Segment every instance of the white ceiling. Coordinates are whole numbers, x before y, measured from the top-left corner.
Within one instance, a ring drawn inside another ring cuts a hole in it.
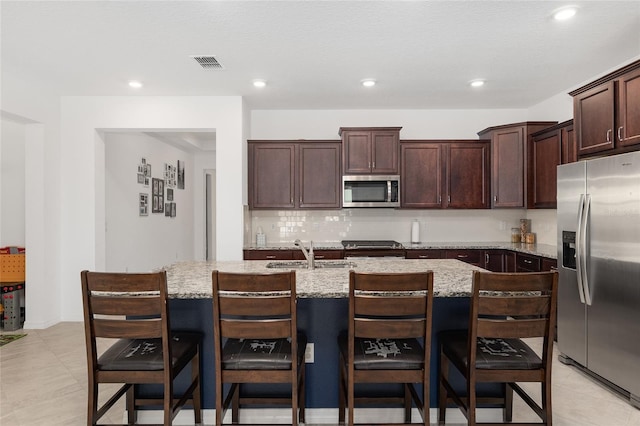
[[[567,3],[555,1],[110,1],[10,1],[0,1],[2,85],[9,84],[12,75],[41,82],[62,95],[174,95],[243,96],[250,109],[403,109],[526,108],[640,56],[640,1],[573,1],[581,8],[573,21],[554,22],[549,13]],[[221,71],[203,70],[191,55],[215,55],[225,69]],[[487,86],[473,91],[467,84],[472,78],[486,78]],[[362,78],[375,78],[379,84],[370,90],[360,86]],[[140,79],[145,86],[136,91],[126,86],[129,79]],[[251,82],[259,77],[269,82],[265,89],[254,89]]]

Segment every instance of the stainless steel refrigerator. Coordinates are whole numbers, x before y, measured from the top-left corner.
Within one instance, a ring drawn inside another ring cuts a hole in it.
[[[640,151],[557,166],[557,209],[559,289],[558,306],[558,344],[562,362],[576,364],[626,396],[633,405],[640,407]]]

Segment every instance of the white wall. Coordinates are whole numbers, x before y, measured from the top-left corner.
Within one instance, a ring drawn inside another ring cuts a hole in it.
[[[251,134],[249,139],[340,139],[338,132],[340,127],[356,127],[377,126],[402,127],[400,139],[477,139],[479,131],[491,126],[527,120],[527,109],[487,109],[485,110],[253,110],[251,116]]]
[[[61,320],[81,320],[81,302],[77,280],[79,271],[86,269],[105,270],[105,234],[104,143],[102,133],[106,131],[133,131],[156,130],[187,131],[216,131],[216,172],[226,178],[217,180],[216,196],[217,212],[217,259],[222,260],[237,260],[242,258],[243,225],[242,220],[242,193],[245,182],[241,170],[243,145],[242,132],[243,105],[240,97],[140,97],[62,97],[61,102],[61,205],[62,209],[61,232],[61,280],[65,294],[61,304]],[[195,232],[202,232],[202,221],[193,220]]]
[[[2,83],[0,92],[3,117],[10,116],[13,120],[24,124],[25,140],[24,184],[25,188],[24,211],[26,258],[26,302],[27,306],[25,328],[45,328],[60,321],[62,299],[67,296],[61,291],[60,271],[61,259],[60,243],[61,239],[60,168],[60,97],[44,84],[24,74],[17,75],[3,68],[1,75]],[[73,283],[78,284],[78,276]]]
[[[193,176],[194,164],[193,155],[143,134],[119,133],[105,133],[105,196],[106,220],[105,271],[146,272],[182,260],[194,260],[194,193]],[[165,163],[175,165],[179,159],[185,166],[185,189],[172,188],[173,200],[176,204],[176,218],[168,217],[163,213],[152,213],[151,186],[145,187],[137,182],[137,168],[143,157],[151,166],[152,178],[164,179]],[[139,193],[148,194],[148,216],[139,216]]]
[[[2,118],[0,125],[1,129],[0,142],[0,246],[25,246],[25,240],[25,124],[12,120]]]

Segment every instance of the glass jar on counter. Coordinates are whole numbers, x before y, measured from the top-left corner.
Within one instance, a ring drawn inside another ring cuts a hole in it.
[[[520,228],[511,228],[511,243],[520,243],[521,241],[521,232]]]

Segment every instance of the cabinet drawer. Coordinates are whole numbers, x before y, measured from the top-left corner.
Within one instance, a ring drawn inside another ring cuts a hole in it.
[[[516,272],[539,272],[541,269],[541,261],[540,257],[518,253],[516,255]]]
[[[316,260],[331,259],[344,259],[344,254],[343,250],[314,250],[314,256]],[[293,258],[296,260],[304,260],[305,258],[303,253],[299,250],[293,252]]]
[[[293,260],[293,252],[290,250],[244,250],[244,260]]]
[[[408,259],[443,259],[442,250],[434,249],[407,249],[405,257]]]
[[[445,250],[445,258],[450,259],[455,259],[478,266],[480,266],[483,262],[482,256],[483,252],[482,250]]]

